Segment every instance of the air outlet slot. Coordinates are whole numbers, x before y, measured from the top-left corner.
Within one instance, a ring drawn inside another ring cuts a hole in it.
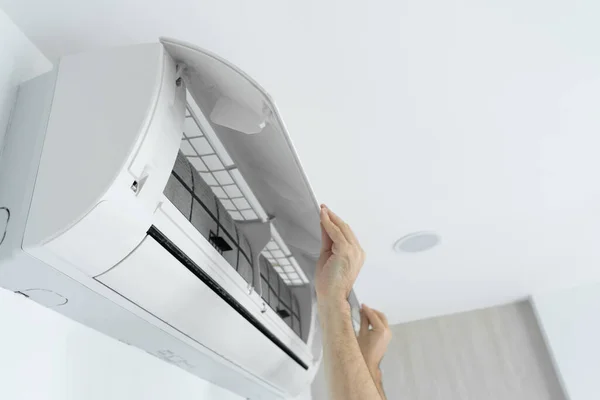
[[[267,328],[208,274],[193,261],[159,230],[155,226],[151,226],[147,233],[152,238],[215,293],[253,326],[293,360],[303,369],[308,370],[308,365],[301,359],[284,343]]]

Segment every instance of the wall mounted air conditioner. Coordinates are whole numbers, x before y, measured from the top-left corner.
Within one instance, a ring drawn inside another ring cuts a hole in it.
[[[171,39],[155,44],[139,45],[65,57],[53,71],[21,85],[0,162],[0,285],[118,339],[138,347],[203,378],[254,400],[293,397],[309,386],[321,361],[321,344],[317,326],[313,285],[314,263],[319,250],[318,206],[275,106],[261,87],[237,68],[213,54]]]

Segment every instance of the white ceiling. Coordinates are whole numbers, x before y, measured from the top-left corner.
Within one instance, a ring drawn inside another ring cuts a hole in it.
[[[398,322],[492,305],[518,299],[535,292],[600,279],[600,167],[600,23],[600,3],[594,0],[424,0],[388,1],[182,0],[160,1],[136,0],[0,0],[1,6],[50,57],[97,47],[153,41],[161,34],[189,41],[222,55],[256,78],[276,99],[319,199],[329,204],[352,224],[368,253],[367,264],[356,285],[361,300],[388,313],[392,321]],[[427,253],[398,256],[391,251],[395,239],[417,230],[435,230],[443,236],[443,245]]]

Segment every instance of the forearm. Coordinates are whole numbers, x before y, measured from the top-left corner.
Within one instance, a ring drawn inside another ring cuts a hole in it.
[[[383,387],[382,379],[382,375],[381,371],[377,365],[376,367],[370,368],[369,369],[371,373],[372,378],[379,393],[382,400],[387,400]]]
[[[332,400],[379,400],[384,399],[380,393],[369,370],[360,350],[351,321],[349,304],[344,300],[338,301],[319,301],[319,311],[324,343],[324,355],[325,369],[328,376],[330,394]]]

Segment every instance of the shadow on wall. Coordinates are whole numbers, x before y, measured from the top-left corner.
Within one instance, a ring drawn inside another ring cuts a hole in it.
[[[158,359],[132,346],[128,346],[11,292],[0,288],[0,317],[2,321],[0,332],[0,370],[2,374],[2,384],[0,388],[0,399],[36,400],[41,399],[54,400],[75,399],[102,400],[106,399],[153,400],[171,399],[176,400],[200,399],[207,400],[243,400],[238,396]]]
[[[39,51],[19,29],[4,12],[0,9],[0,61],[0,105],[0,156],[2,152],[4,135],[10,119],[10,115],[16,96],[17,90],[17,86],[23,82],[41,74],[50,71],[52,65]]]

